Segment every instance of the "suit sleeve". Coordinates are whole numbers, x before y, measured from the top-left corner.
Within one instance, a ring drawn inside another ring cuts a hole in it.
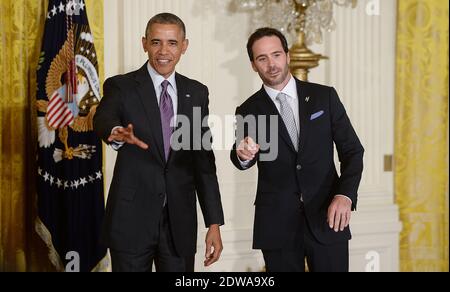
[[[330,108],[333,138],[336,145],[340,163],[341,176],[338,182],[337,190],[337,194],[341,194],[349,197],[353,201],[352,210],[356,210],[357,202],[357,194],[362,175],[363,167],[363,159],[364,149],[353,127],[342,103],[341,102],[335,89],[331,87],[330,96]]]
[[[245,170],[249,169],[255,165],[257,161],[258,157],[258,155],[244,167],[238,158],[237,153],[237,148],[238,144],[242,141],[235,141],[235,142],[232,149],[230,153],[230,159],[233,164],[237,169],[241,170]],[[248,137],[248,129],[245,128],[245,125],[240,124],[240,119],[237,119],[237,123],[236,125],[237,129],[244,129],[244,137]],[[246,115],[243,111],[241,107],[237,107],[235,114],[236,117],[240,116],[245,117]],[[255,141],[257,141],[256,137],[254,137]]]
[[[215,157],[214,153],[211,147],[212,143],[212,137],[208,142],[202,141],[206,144],[201,143],[201,150],[195,150],[194,153],[195,166],[196,176],[195,174],[197,194],[202,211],[206,227],[208,227],[213,224],[224,225],[224,218],[216,170]],[[209,116],[209,107],[208,90],[205,86],[203,94],[205,97],[201,109],[202,121]],[[207,123],[202,124],[201,137],[211,136],[211,131]]]
[[[104,88],[104,96],[101,102],[96,111],[93,121],[94,126],[94,130],[97,134],[105,143],[109,144],[108,139],[111,134],[112,129],[118,126],[122,126],[122,110],[121,99],[120,97],[121,93],[119,88],[116,84],[113,79],[109,79],[105,81]]]

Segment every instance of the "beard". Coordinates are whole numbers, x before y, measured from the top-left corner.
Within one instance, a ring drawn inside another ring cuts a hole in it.
[[[284,68],[280,69],[276,67],[269,68],[271,69],[266,72],[262,73],[258,72],[261,79],[263,80],[264,84],[268,85],[270,87],[276,87],[280,85],[284,82],[285,82],[289,74],[289,67],[287,63]],[[277,76],[273,77],[270,75],[275,74],[277,73],[280,72]]]

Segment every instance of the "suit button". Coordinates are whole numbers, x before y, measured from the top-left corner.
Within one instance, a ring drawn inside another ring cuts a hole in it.
[[[165,197],[164,196],[164,193],[160,193],[159,196],[161,198]]]
[[[297,165],[296,169],[297,167],[297,171],[298,169],[299,171],[303,168],[302,167],[301,165]]]
[[[168,174],[169,171],[168,168],[165,168],[164,171],[165,174]]]

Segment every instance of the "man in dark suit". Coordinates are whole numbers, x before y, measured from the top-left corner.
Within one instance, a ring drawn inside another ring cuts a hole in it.
[[[144,50],[150,59],[140,70],[108,79],[104,86],[104,96],[94,118],[94,128],[100,137],[118,151],[117,159],[107,205],[101,240],[111,249],[113,271],[151,271],[154,262],[157,271],[189,272],[194,270],[194,256],[196,251],[197,231],[196,193],[202,210],[205,223],[209,229],[206,236],[206,252],[205,267],[219,260],[222,244],[219,227],[224,221],[216,173],[215,158],[209,144],[194,148],[191,142],[187,148],[173,147],[175,133],[180,127],[178,122],[184,120],[193,121],[194,112],[201,113],[200,120],[208,116],[208,90],[206,86],[175,72],[175,67],[188,46],[184,22],[173,14],[163,13],[155,16],[149,21],[142,42]],[[210,129],[199,125],[200,129],[191,123],[181,138],[185,141],[195,141],[194,131],[208,136]]]
[[[249,39],[247,49],[254,71],[258,73],[265,86],[237,108],[236,115],[243,118],[258,117],[255,124],[238,122],[238,130],[243,129],[242,141],[239,137],[230,155],[233,164],[242,171],[258,164],[258,182],[255,206],[255,214],[253,248],[262,250],[268,272],[291,271],[305,271],[305,257],[310,271],[348,271],[349,260],[348,243],[351,237],[349,226],[351,211],[356,209],[358,188],[363,170],[363,154],[364,150],[334,89],[326,86],[303,82],[293,77],[289,71],[289,58],[287,41],[280,31],[269,28],[258,29]],[[338,151],[341,167],[341,175],[337,174],[334,162],[334,143]],[[274,123],[269,117],[278,117],[275,131],[270,131],[271,125],[264,127],[260,123]],[[263,148],[265,141],[269,141],[269,147]]]

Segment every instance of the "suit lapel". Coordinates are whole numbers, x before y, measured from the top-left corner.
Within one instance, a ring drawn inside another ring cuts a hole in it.
[[[192,107],[191,102],[189,97],[188,86],[184,79],[180,74],[176,73],[175,77],[177,90],[178,101],[177,112],[177,116],[183,115],[189,117],[189,110],[193,108]],[[171,149],[169,156],[168,163],[170,163],[173,159],[177,152],[172,150]],[[176,121],[177,125],[175,129],[173,130],[175,131],[179,129],[181,125],[180,121],[177,117]],[[191,122],[192,124],[192,119]]]
[[[299,152],[301,152],[304,148],[308,131],[309,121],[310,123],[308,113],[310,112],[309,108],[312,101],[311,98],[313,97],[310,92],[308,84],[297,79],[296,80],[298,97],[299,99],[299,119],[300,123]]]
[[[190,94],[188,91],[188,86],[183,77],[177,73],[176,72],[175,78],[177,85],[178,104],[177,109],[177,115],[182,115],[189,116],[189,110],[191,107],[190,97],[189,99]]]
[[[148,72],[146,63],[141,69],[137,71],[135,80],[138,82],[137,90],[140,99],[142,103],[148,119],[151,130],[152,136],[154,140],[154,145],[156,145],[158,156],[163,164],[165,162],[163,142],[161,121],[159,108],[157,100],[156,94],[152,80]]]
[[[272,100],[263,87],[260,91],[261,100],[262,100],[264,104],[263,109],[267,109],[268,109],[269,113],[265,110],[264,114],[273,115],[277,115],[278,117],[278,132],[281,137],[289,147],[292,151],[296,152],[296,151],[293,144],[283,120],[276,106]]]

